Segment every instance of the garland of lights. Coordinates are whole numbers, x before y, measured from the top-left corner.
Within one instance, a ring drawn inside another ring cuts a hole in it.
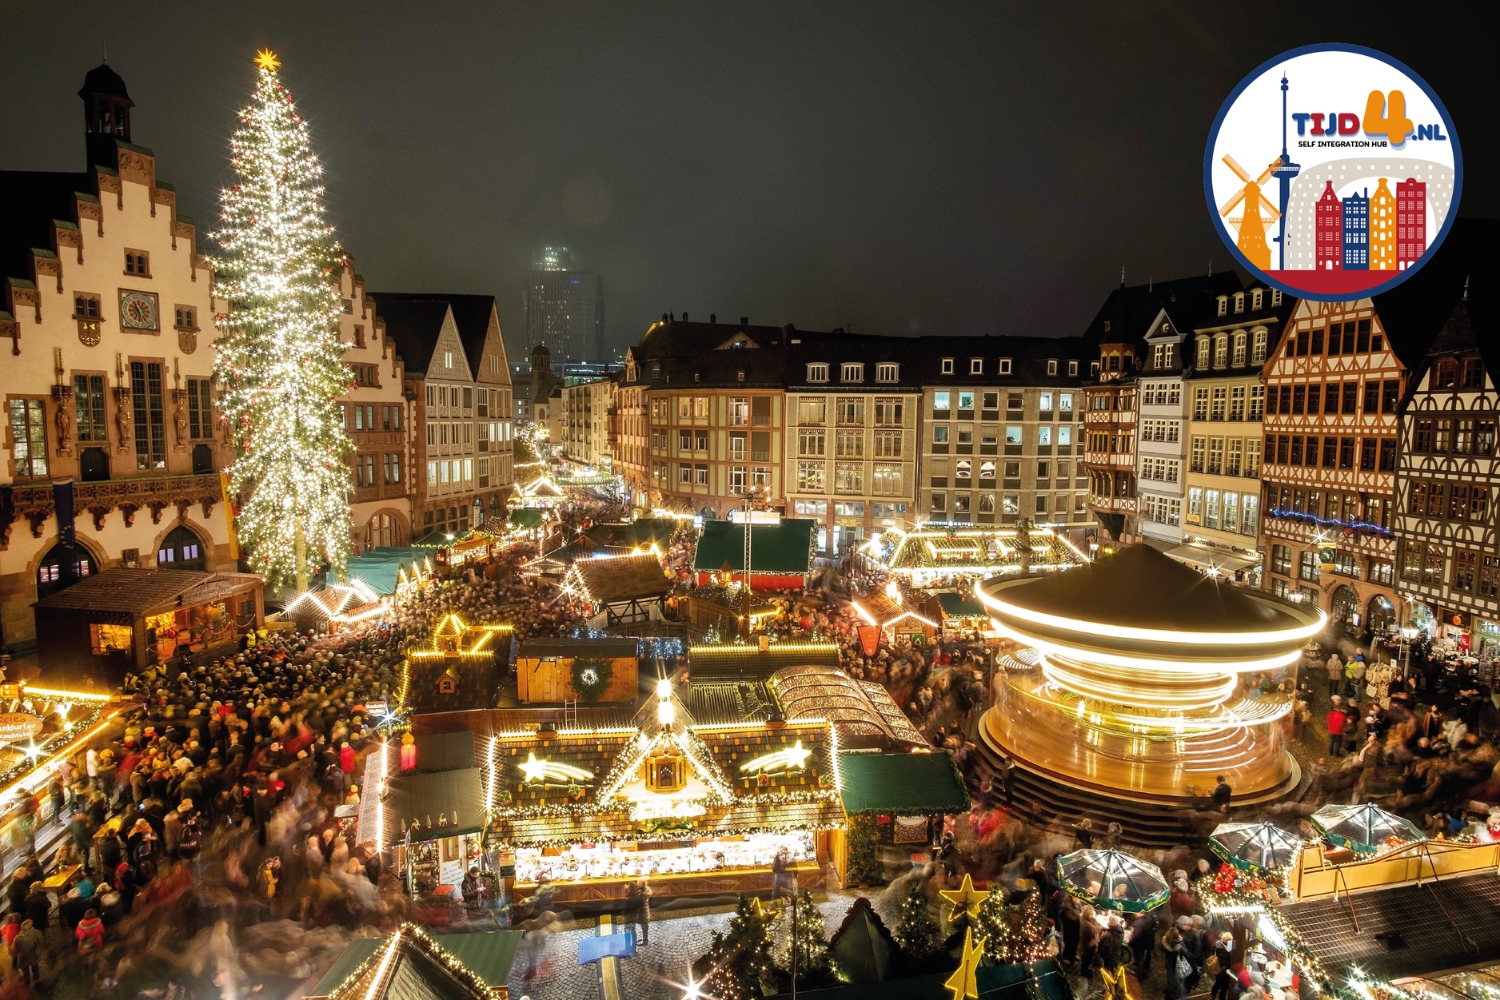
[[[223,250],[216,262],[218,294],[229,302],[228,312],[217,314],[217,377],[225,388],[221,404],[235,456],[229,471],[234,490],[242,497],[237,526],[253,566],[274,584],[294,580],[304,589],[310,565],[325,563],[340,574],[351,549],[350,477],[346,459],[353,450],[337,401],[352,385],[338,334],[342,302],[333,274],[342,266],[341,253],[324,218],[322,169],[312,151],[307,124],[278,78],[275,56],[266,52],[258,60],[256,88],[231,141],[232,163],[240,182],[221,192],[223,227],[214,236]]]
[[[1334,527],[1349,530],[1365,530],[1388,536],[1392,534],[1392,529],[1378,524],[1360,521],[1345,521],[1337,518],[1327,519],[1303,512],[1274,508],[1269,511],[1269,515],[1273,517],[1299,521],[1325,527]]]
[[[0,786],[5,786],[29,773],[37,768],[42,758],[59,749],[75,737],[77,732],[91,727],[99,720],[103,713],[103,707],[98,707],[83,719],[67,721],[62,731],[34,750],[25,752],[20,762],[0,774]]]
[[[418,925],[404,921],[394,933],[397,939],[406,938],[415,944],[463,986],[472,991],[475,996],[486,997],[493,995],[490,986],[474,973],[455,955],[440,944]],[[344,1000],[347,991],[355,986],[376,967],[380,965],[388,948],[397,946],[394,940],[387,943],[386,947],[377,947],[367,959],[356,967],[340,984],[330,991],[329,995],[332,1000]]]

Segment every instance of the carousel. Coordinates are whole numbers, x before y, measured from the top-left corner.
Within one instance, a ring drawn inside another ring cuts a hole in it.
[[[1087,794],[1174,807],[1203,805],[1221,775],[1231,784],[1236,803],[1273,799],[1296,785],[1300,773],[1285,744],[1281,722],[1292,707],[1300,648],[1326,625],[1326,616],[1316,609],[1244,589],[1196,571],[1147,546],[1131,546],[1063,574],[990,580],[975,589],[999,631],[1022,647],[1017,663],[1034,662],[1034,669],[1008,670],[979,728],[986,745],[1028,771]]]

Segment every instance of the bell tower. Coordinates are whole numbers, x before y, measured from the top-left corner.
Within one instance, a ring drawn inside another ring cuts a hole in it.
[[[91,162],[99,162],[114,166],[113,140],[131,141],[130,109],[134,106],[122,78],[109,67],[107,59],[86,74],[83,85],[78,93],[84,104],[85,125]],[[107,151],[98,147],[109,146]]]

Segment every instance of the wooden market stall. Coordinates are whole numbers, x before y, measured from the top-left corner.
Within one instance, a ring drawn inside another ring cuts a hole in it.
[[[187,649],[200,660],[233,654],[244,631],[265,626],[263,577],[249,574],[173,570],[114,568],[90,577],[34,603],[39,660],[43,669],[108,677],[117,682],[127,673],[170,660]]]
[[[521,704],[559,704],[583,700],[592,703],[632,702],[638,697],[638,640],[633,638],[600,637],[596,638],[536,638],[521,643],[516,657],[518,697]],[[592,665],[597,683],[584,673]]]
[[[588,602],[593,612],[587,623],[593,627],[605,628],[624,623],[663,619],[665,597],[672,587],[657,553],[653,550],[613,556],[600,556],[574,560],[564,579],[563,591]]]

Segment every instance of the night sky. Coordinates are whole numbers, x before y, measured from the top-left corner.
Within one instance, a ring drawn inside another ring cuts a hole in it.
[[[620,352],[665,311],[875,333],[1079,334],[1124,269],[1131,283],[1231,265],[1207,215],[1201,172],[1206,135],[1223,98],[1257,64],[1294,46],[1330,40],[1369,45],[1402,60],[1434,86],[1455,121],[1466,164],[1460,215],[1496,217],[1498,4],[1118,3],[937,4],[383,3],[8,4],[0,79],[4,169],[82,169],[80,82],[104,47],[134,98],[133,139],[157,152],[159,176],[177,186],[181,209],[207,231],[216,219],[217,188],[230,180],[226,141],[253,82],[252,51],[273,47],[327,169],[331,221],[373,289],[495,293],[512,352],[521,341],[524,275],[543,244],[564,243],[605,280],[609,347]]]

